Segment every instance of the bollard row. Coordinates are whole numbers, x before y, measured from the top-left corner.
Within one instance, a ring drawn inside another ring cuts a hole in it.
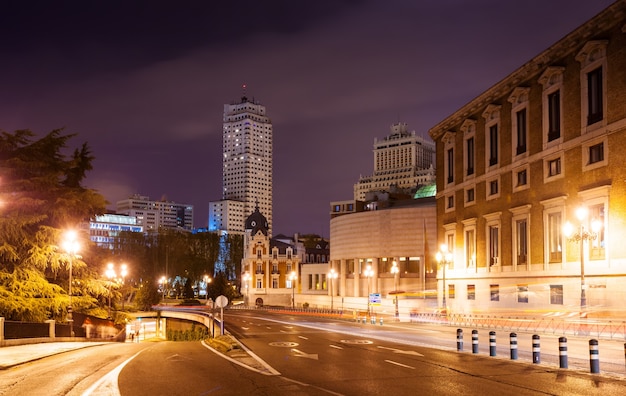
[[[590,373],[600,373],[599,362],[599,353],[598,340],[592,338],[589,342]],[[564,369],[568,368],[567,341],[567,337],[559,337],[559,367]],[[538,364],[541,362],[540,347],[540,335],[532,335],[532,357],[533,363]],[[518,360],[518,354],[517,333],[510,333],[510,360]],[[489,331],[489,356],[496,356],[496,331]],[[478,330],[472,330],[472,353],[475,354],[479,353],[479,343]],[[457,351],[463,352],[463,329],[457,329],[456,337]],[[624,345],[624,354],[626,360],[626,342]]]

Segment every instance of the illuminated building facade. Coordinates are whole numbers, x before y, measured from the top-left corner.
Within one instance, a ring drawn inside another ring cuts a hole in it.
[[[210,202],[209,231],[221,230],[244,233],[244,221],[258,206],[271,225],[272,217],[272,196],[273,186],[272,179],[273,167],[272,154],[273,136],[272,123],[267,115],[265,106],[244,96],[238,103],[224,105],[223,124],[223,192],[222,201]],[[224,201],[231,201],[227,205]]]
[[[391,187],[409,190],[416,189],[418,185],[425,185],[434,183],[435,179],[434,159],[435,145],[433,141],[416,135],[415,131],[409,132],[406,123],[397,123],[390,126],[390,134],[380,141],[376,139],[374,143],[374,171],[373,175],[360,178],[358,183],[354,185],[354,200],[361,201],[367,200],[366,193],[374,191],[389,191]]]
[[[626,1],[618,1],[431,128],[429,134],[436,143],[437,173],[437,226],[439,243],[447,245],[454,258],[448,268],[446,290],[442,290],[442,272],[438,273],[439,293],[445,293],[451,312],[463,313],[487,311],[576,312],[603,315],[622,310],[626,301],[626,248],[622,236],[626,231],[626,157],[623,150],[626,135]],[[582,240],[567,238],[563,230],[568,221],[574,223]],[[575,217],[576,207],[586,207],[589,215],[581,222]],[[590,234],[592,223],[601,226]]]

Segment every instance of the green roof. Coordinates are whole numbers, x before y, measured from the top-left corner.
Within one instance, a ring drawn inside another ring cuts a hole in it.
[[[418,189],[414,195],[413,199],[417,199],[431,197],[435,197],[436,193],[436,184],[429,184],[431,185],[426,185],[419,188]]]

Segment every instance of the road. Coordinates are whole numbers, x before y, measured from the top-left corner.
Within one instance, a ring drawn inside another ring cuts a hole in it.
[[[521,361],[511,362],[506,355],[491,357],[485,353],[457,352],[452,348],[430,348],[426,346],[436,340],[450,344],[450,329],[433,326],[395,326],[359,325],[347,322],[290,315],[277,315],[254,311],[227,311],[226,328],[271,368],[263,374],[241,366],[216,354],[200,342],[167,342],[115,343],[68,352],[0,371],[0,395],[33,394],[83,396],[120,395],[417,395],[486,395],[621,395],[626,394],[626,377],[594,375],[575,370],[561,370],[552,366]]]

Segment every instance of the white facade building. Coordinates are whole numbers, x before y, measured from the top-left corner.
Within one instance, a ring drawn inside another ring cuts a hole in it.
[[[136,217],[139,225],[143,226],[144,231],[158,231],[160,227],[173,228],[177,229],[192,230],[193,226],[193,205],[176,203],[171,201],[152,201],[149,197],[136,194],[124,200],[117,201],[116,213]]]
[[[105,214],[103,215],[95,216],[95,219],[90,220],[88,225],[89,229],[89,237],[92,242],[101,247],[111,249],[115,247],[117,237],[119,236],[120,232],[143,232],[143,227],[137,224],[137,219],[133,216],[114,214]]]
[[[361,176],[358,183],[354,185],[354,200],[361,201],[366,200],[365,193],[373,191],[388,191],[392,185],[402,189],[413,189],[420,185],[434,184],[436,177],[433,165],[435,160],[435,142],[416,135],[414,131],[408,132],[407,123],[395,123],[390,128],[390,135],[380,141],[375,138],[374,147],[374,174],[366,177]]]
[[[269,223],[272,224],[272,180],[273,164],[272,157],[273,135],[271,120],[266,116],[266,110],[264,106],[255,101],[243,96],[240,102],[224,105],[223,126],[223,188],[222,201],[211,202],[209,209],[209,231],[220,229],[231,232],[243,232],[245,219],[258,208],[266,217]],[[236,201],[244,205],[241,213],[241,207]]]

